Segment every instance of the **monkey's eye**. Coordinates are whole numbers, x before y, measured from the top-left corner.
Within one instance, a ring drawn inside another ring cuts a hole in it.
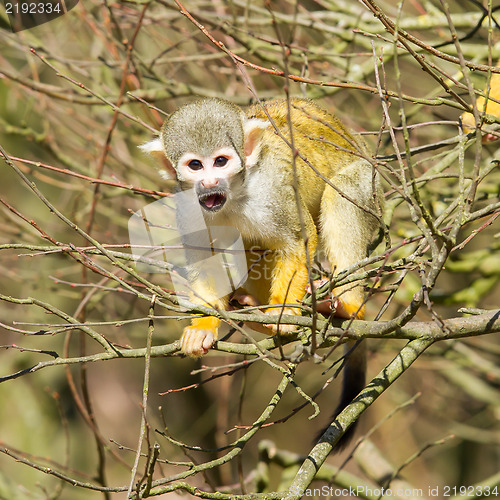
[[[228,158],[223,156],[220,156],[215,159],[214,165],[218,167],[222,167],[226,165],[228,161]]]
[[[194,159],[195,160],[191,160],[188,164],[188,167],[192,170],[197,171],[195,170],[199,170],[203,168],[201,161]]]

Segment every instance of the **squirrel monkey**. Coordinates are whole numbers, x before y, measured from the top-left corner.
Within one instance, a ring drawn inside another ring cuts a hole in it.
[[[244,290],[263,304],[287,306],[267,308],[266,313],[300,315],[300,309],[292,306],[303,299],[309,280],[308,262],[312,261],[318,245],[322,247],[333,272],[340,272],[366,257],[367,247],[379,225],[377,218],[383,198],[378,177],[369,162],[362,158],[364,147],[338,119],[312,102],[304,99],[276,100],[253,106],[245,111],[227,101],[216,99],[202,99],[180,108],[167,118],[158,138],[142,146],[143,151],[164,156],[169,175],[177,181],[179,191],[194,189],[204,218],[211,226],[232,226],[238,230],[247,249],[256,247],[272,251],[272,273],[249,273]],[[195,318],[184,330],[180,342],[182,352],[193,357],[204,356],[217,339],[220,318],[212,317]],[[346,405],[364,386],[365,369],[364,348],[360,347],[348,355],[346,362],[342,406]],[[191,301],[218,309],[228,309],[230,296],[218,297],[213,288],[211,280],[195,267],[188,278],[192,291]],[[363,283],[335,288],[334,306],[338,316],[364,318]],[[289,325],[280,325],[278,331],[284,334],[292,330]],[[181,224],[189,224],[188,215],[180,213]],[[291,149],[291,133],[296,154]]]

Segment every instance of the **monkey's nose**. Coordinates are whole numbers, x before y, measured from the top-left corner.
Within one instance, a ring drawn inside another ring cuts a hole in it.
[[[205,188],[212,188],[218,185],[219,183],[219,179],[217,178],[213,178],[215,179],[205,179],[201,181],[202,186]]]

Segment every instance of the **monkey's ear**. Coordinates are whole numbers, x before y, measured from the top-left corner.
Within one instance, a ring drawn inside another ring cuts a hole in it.
[[[156,138],[152,140],[139,146],[140,150],[151,155],[164,164],[165,168],[160,171],[160,175],[165,179],[176,179],[176,173],[174,168],[169,160],[165,157],[163,146],[160,138]]]
[[[156,138],[151,141],[145,143],[137,147],[143,151],[143,152],[154,155],[155,156],[161,154],[162,156],[164,152],[162,143],[161,142],[160,138]]]
[[[244,151],[246,158],[246,167],[252,167],[258,162],[261,149],[261,141],[264,131],[270,124],[268,121],[255,118],[247,120],[243,123],[244,132]]]

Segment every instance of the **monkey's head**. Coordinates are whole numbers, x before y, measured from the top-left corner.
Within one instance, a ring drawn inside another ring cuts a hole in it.
[[[220,211],[227,203],[243,195],[244,183],[247,169],[255,166],[259,160],[262,134],[269,122],[259,119],[248,119],[240,108],[227,101],[216,99],[203,99],[181,107],[169,116],[162,127],[159,138],[140,146],[142,150],[153,154],[160,153],[166,158],[168,177],[177,179],[181,190],[195,188],[201,207],[207,212],[212,213]]]

